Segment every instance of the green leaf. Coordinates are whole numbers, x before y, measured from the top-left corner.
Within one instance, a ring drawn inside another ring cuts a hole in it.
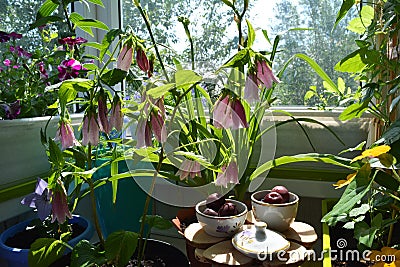
[[[349,106],[340,114],[339,119],[343,121],[348,120],[350,120],[354,118],[360,118],[363,114],[368,108],[368,105],[369,101],[363,101],[365,102],[361,102],[355,103]]]
[[[147,91],[147,95],[156,99],[160,98],[161,97],[171,90],[171,89],[175,88],[175,84],[174,83],[170,83],[168,84],[167,84],[153,88]]]
[[[352,217],[358,217],[359,215],[363,215],[367,213],[368,212],[370,208],[369,204],[362,204],[360,207],[352,209],[349,213],[349,216]]]
[[[248,31],[247,43],[247,47],[250,48],[254,43],[256,35],[254,29],[249,20],[246,19],[246,20]]]
[[[346,188],[340,199],[337,204],[333,208],[333,209],[322,218],[321,222],[327,222],[329,219],[350,211],[357,203],[359,201],[369,192],[373,179],[369,180],[369,177],[371,173],[371,168],[368,163],[363,165],[358,171],[355,177]],[[329,221],[333,224],[335,222]]]
[[[39,9],[36,16],[36,20],[49,16],[58,8],[59,4],[56,3],[51,0],[46,0],[43,4]]]
[[[106,84],[110,86],[113,86],[123,81],[125,77],[126,77],[128,72],[125,71],[120,69],[114,68],[116,69],[109,70],[101,75],[101,80]]]
[[[145,223],[149,225],[150,229],[154,227],[161,230],[166,230],[172,228],[173,226],[172,222],[158,215],[147,215],[145,218]],[[142,217],[140,220],[140,223],[142,223]]]
[[[312,98],[312,97],[316,95],[315,92],[310,90],[311,91],[307,91],[304,97],[304,100],[307,101]]]
[[[366,222],[363,221],[355,223],[354,228],[354,236],[359,242],[359,243],[371,248],[376,234],[378,230],[378,228],[370,226],[366,223]]]
[[[355,147],[346,149],[340,152],[339,151],[339,155],[344,153],[356,151],[363,151],[364,149],[364,147],[366,143],[366,141],[364,141],[362,142]]]
[[[222,2],[226,4],[228,6],[232,8],[234,8],[234,5],[232,1],[230,0],[222,0]]]
[[[393,178],[393,176],[383,171],[379,170],[376,175],[375,180],[378,184],[386,188],[395,192],[399,190],[400,184],[397,180]]]
[[[88,33],[92,36],[93,36],[93,34],[92,32],[87,30],[89,26],[91,28],[96,28],[101,29],[107,31],[109,30],[108,26],[102,22],[94,19],[83,19],[78,21],[77,20],[74,24],[76,28],[77,27]]]
[[[365,61],[365,48],[354,51],[336,64],[334,68],[336,71],[354,73],[358,73],[362,71],[367,65]]]
[[[124,32],[120,29],[113,29],[109,31],[108,31],[106,35],[104,36],[100,49],[100,56],[99,54],[100,61],[102,61],[104,57],[105,54],[109,53],[108,49],[112,43],[118,36]]]
[[[352,169],[356,169],[349,164],[351,160],[344,158],[338,157],[334,155],[326,154],[309,153],[307,154],[300,154],[292,156],[284,156],[267,162],[258,167],[250,176],[250,180],[253,180],[272,168],[291,163],[302,162],[317,162],[330,164],[347,168]]]
[[[84,19],[85,18],[78,13],[74,12],[72,12],[69,17],[70,21],[74,24]],[[91,27],[79,27],[85,32],[86,32],[93,37],[94,35],[92,30]]]
[[[381,164],[386,167],[389,168],[394,164],[394,158],[391,154],[387,153],[384,153],[378,156],[378,157]]]
[[[93,245],[87,240],[81,240],[74,248],[71,254],[71,267],[88,267],[96,265],[101,266],[107,262],[107,260],[103,252],[97,247]]]
[[[43,17],[36,20],[34,23],[30,24],[29,30],[31,30],[36,28],[47,24],[56,22],[64,20],[61,17],[57,16],[46,16],[48,17]]]
[[[222,68],[226,68],[231,67],[231,68],[244,66],[245,65],[249,62],[250,58],[249,51],[248,49],[242,49],[236,54],[226,63],[222,66]]]
[[[49,147],[49,161],[60,169],[62,169],[64,165],[65,161],[61,150],[54,140],[50,138],[48,139]]]
[[[138,241],[138,234],[133,232],[127,231],[121,231],[117,232],[114,232],[109,235],[105,243],[105,252],[107,260],[112,260],[118,267],[122,267],[126,265],[130,259],[136,249]]]
[[[340,77],[338,77],[338,88],[342,96],[343,95],[345,94],[346,86],[344,80]]]
[[[263,28],[262,32],[265,38],[270,45],[271,43],[271,42],[269,38],[267,30],[264,30]]]
[[[175,74],[175,79],[176,87],[185,90],[189,88],[202,80],[202,77],[195,73],[194,71],[190,70],[178,70]]]
[[[104,8],[105,7],[102,1],[100,0],[87,0],[87,1],[100,6]]]
[[[314,70],[329,86],[335,92],[339,94],[340,94],[340,92],[336,85],[330,78],[315,61],[306,55],[304,54],[296,54],[295,56],[307,62]]]
[[[374,10],[372,6],[368,5],[364,5],[361,11],[359,16],[351,20],[348,25],[347,28],[349,30],[359,34],[363,34],[371,24],[373,19],[374,19]]]
[[[395,121],[395,122],[391,124],[389,128],[384,132],[379,140],[374,143],[379,144],[385,143],[383,144],[391,145],[400,140],[400,118]]]
[[[32,244],[28,254],[28,260],[29,266],[34,267],[46,267],[58,259],[63,255],[66,248],[64,244],[60,241],[53,238],[39,238]]]
[[[345,16],[350,9],[355,3],[355,0],[343,0],[343,2],[339,11],[337,15],[335,23],[333,29],[335,29],[338,24]]]

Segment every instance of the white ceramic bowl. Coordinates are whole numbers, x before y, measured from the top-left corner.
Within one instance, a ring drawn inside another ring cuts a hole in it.
[[[294,221],[297,214],[299,197],[296,194],[289,192],[290,196],[288,203],[276,204],[271,204],[263,202],[262,200],[266,194],[272,191],[270,190],[264,190],[256,192],[251,195],[252,208],[254,216],[257,220],[267,223],[267,228],[281,232],[287,230]]]
[[[245,222],[247,213],[247,208],[245,204],[241,202],[235,200],[227,199],[226,202],[230,202],[236,205],[236,207],[239,213],[237,215],[220,217],[203,214],[203,212],[206,208],[206,202],[205,200],[198,203],[195,208],[196,212],[196,216],[198,221],[201,225],[207,234],[217,237],[230,237],[239,231]]]

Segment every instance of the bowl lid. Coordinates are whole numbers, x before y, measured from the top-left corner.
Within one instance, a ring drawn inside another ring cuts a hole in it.
[[[255,222],[255,225],[245,225],[242,231],[238,232],[232,239],[232,243],[235,248],[244,254],[250,257],[257,258],[261,255],[270,255],[276,253],[280,251],[286,251],[290,246],[290,242],[284,238],[281,234],[268,229],[265,227],[267,226],[265,222]]]

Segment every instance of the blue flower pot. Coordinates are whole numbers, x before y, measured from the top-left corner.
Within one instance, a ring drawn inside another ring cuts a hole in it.
[[[5,259],[8,263],[8,267],[28,267],[28,257],[29,249],[22,249],[9,247],[5,245],[6,240],[11,237],[15,235],[16,233],[24,231],[31,221],[24,221],[9,228],[4,231],[0,236],[0,258]],[[83,217],[77,215],[73,215],[73,218],[68,221],[72,224],[77,224],[87,229],[80,235],[75,238],[71,239],[68,243],[73,247],[80,241],[84,239],[90,240],[94,232],[94,228],[90,221]]]

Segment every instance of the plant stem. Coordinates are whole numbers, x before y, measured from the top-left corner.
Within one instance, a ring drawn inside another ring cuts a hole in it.
[[[150,188],[148,192],[147,191],[147,195],[142,216],[142,219],[140,227],[139,236],[138,255],[138,265],[136,266],[140,267],[143,256],[142,251],[144,254],[144,249],[145,249],[144,245],[145,241],[143,238],[144,234],[144,230],[146,222],[146,217],[148,209],[150,204],[151,198],[151,196],[154,190],[156,178],[157,178],[157,175],[161,169],[164,158],[164,149],[162,146],[160,153],[158,164],[153,176]]]
[[[140,4],[137,6],[141,15],[144,20],[152,42],[156,53],[157,58],[160,63],[162,70],[167,81],[168,82],[170,82],[170,80],[167,73],[163,62],[161,57],[151,29],[150,23]]]
[[[94,222],[96,231],[99,238],[100,243],[103,248],[105,243],[104,239],[99,222],[98,218],[96,202],[93,181],[90,177],[87,181],[89,185],[90,191],[90,196],[92,212]],[[88,168],[91,169],[92,167],[92,162],[91,158],[92,150],[91,144],[89,144],[88,147]]]

